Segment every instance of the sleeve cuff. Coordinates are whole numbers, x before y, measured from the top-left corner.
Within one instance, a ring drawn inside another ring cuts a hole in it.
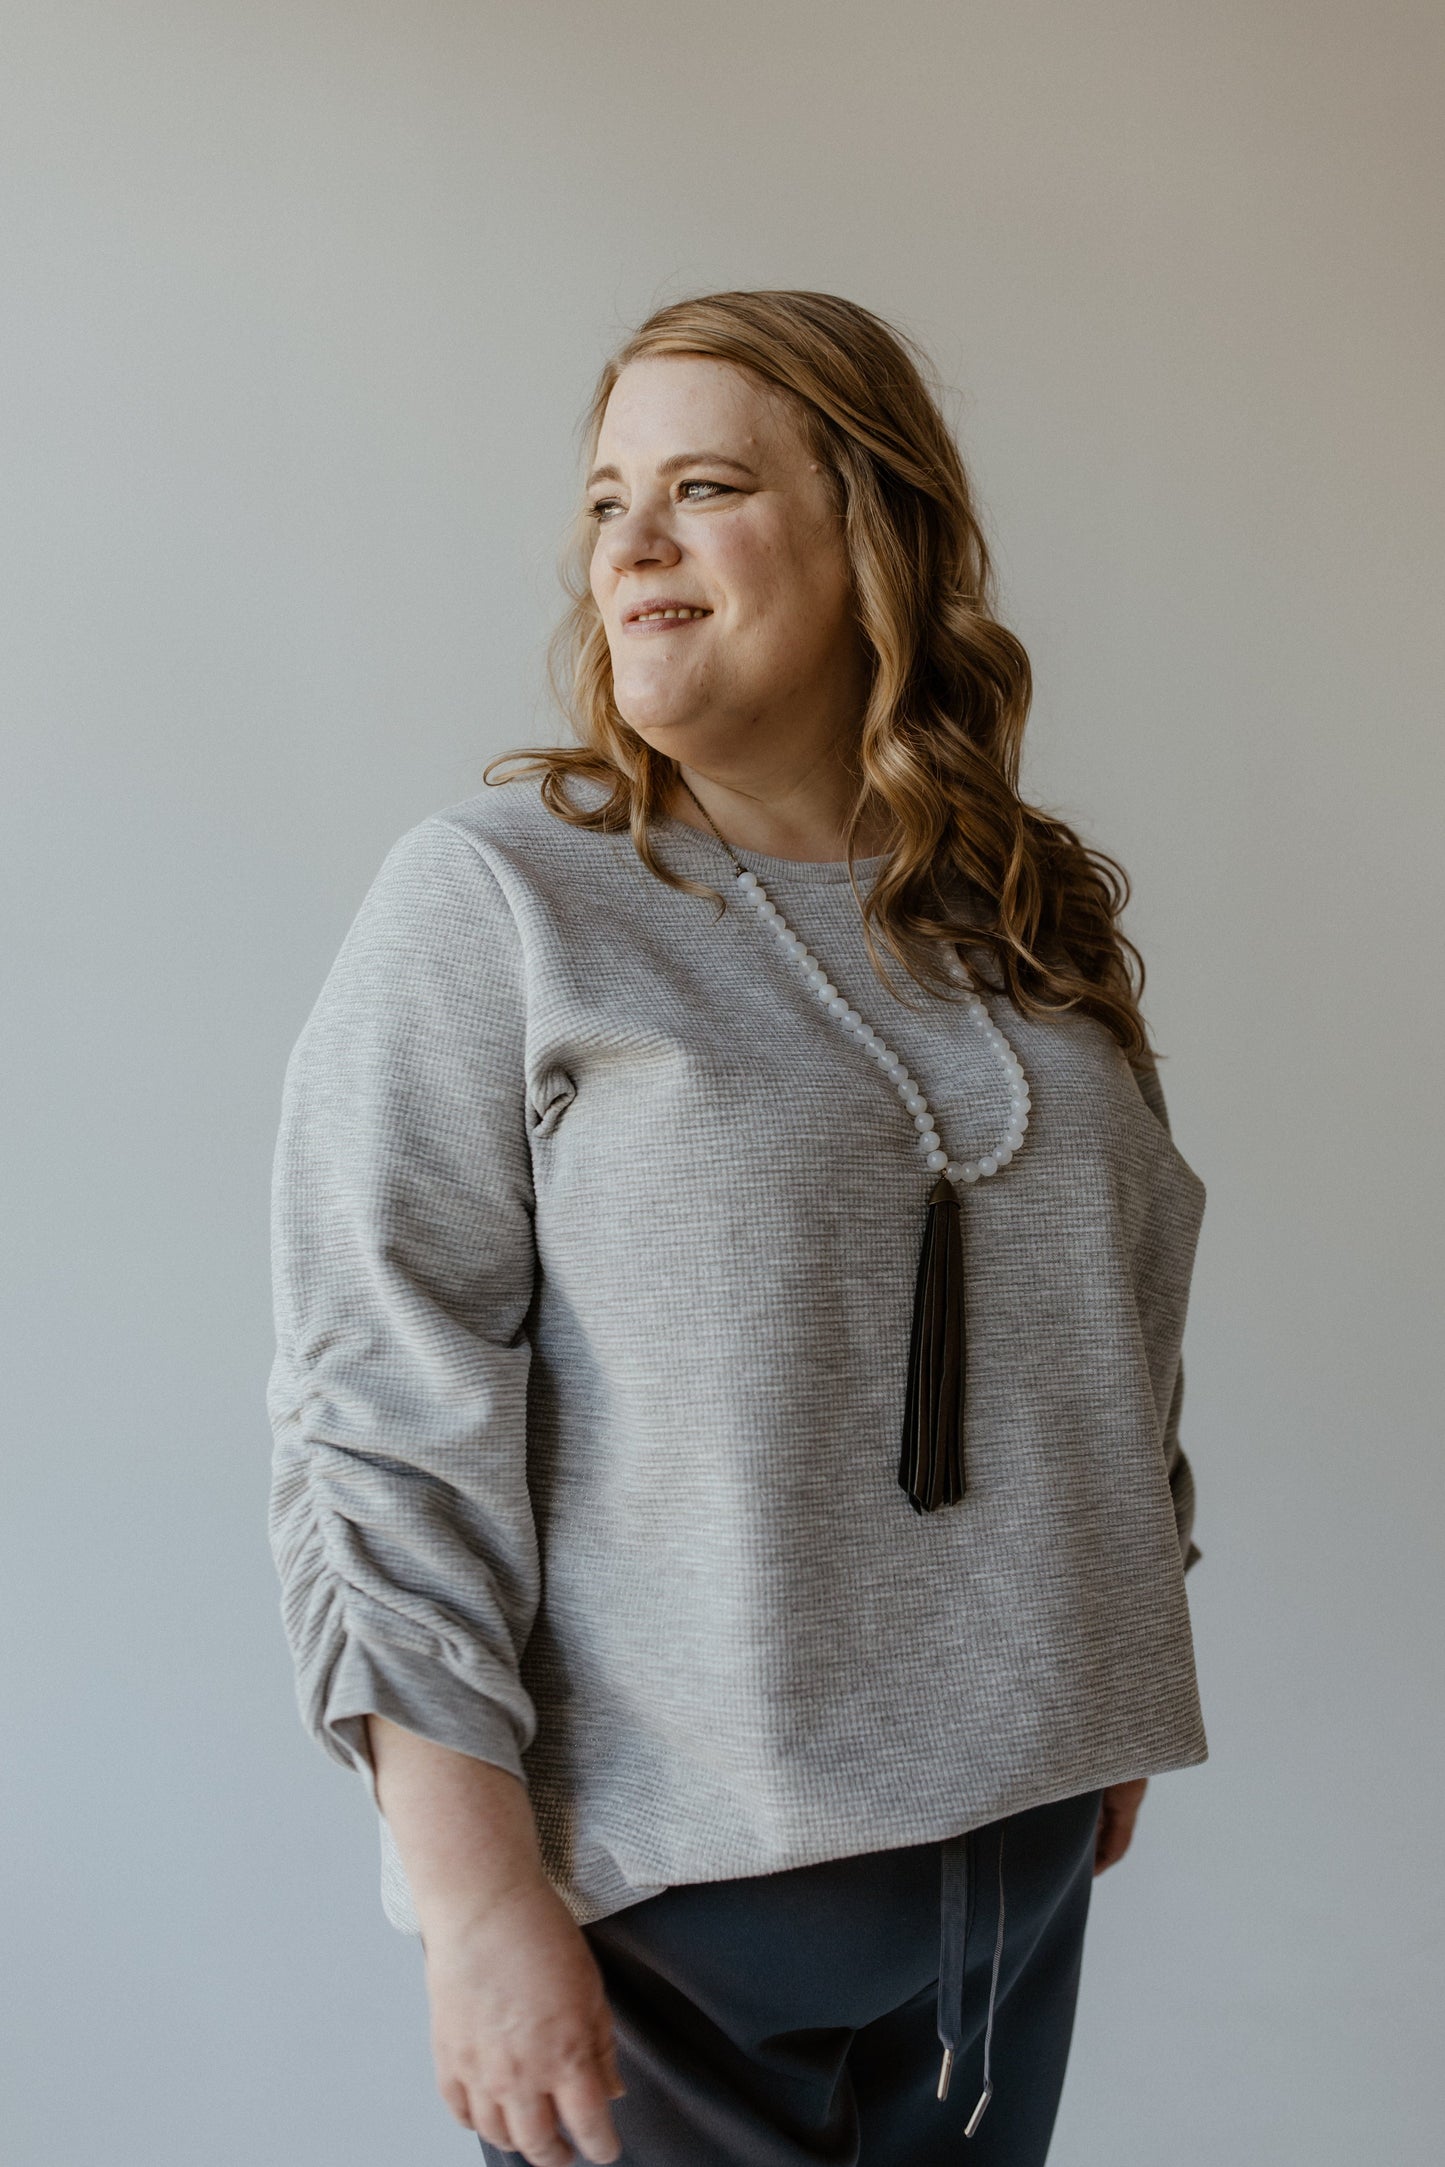
[[[498,1703],[484,1698],[451,1675],[436,1659],[397,1646],[371,1647],[349,1636],[333,1673],[322,1720],[335,1757],[349,1763],[365,1783],[376,1811],[382,1813],[366,1737],[365,1714],[378,1714],[442,1746],[504,1768],[527,1783],[513,1718]]]

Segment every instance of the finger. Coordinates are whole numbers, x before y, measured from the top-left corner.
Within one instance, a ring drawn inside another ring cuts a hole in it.
[[[618,2062],[615,2038],[608,2036],[599,2050],[598,2060],[604,2087],[610,2099],[623,2096],[626,2090]]]
[[[1102,1872],[1109,1862],[1109,1816],[1107,1806],[1101,1805],[1095,1829],[1094,1852],[1094,1874]]]
[[[1115,1812],[1110,1815],[1105,1838],[1103,1863],[1106,1868],[1116,1863],[1125,1855],[1131,1840],[1133,1823],[1132,1816],[1121,1812]]]
[[[565,2133],[560,2127],[550,2096],[534,2094],[527,2098],[509,2098],[503,2104],[512,2139],[509,2149],[520,2151],[531,2167],[572,2167],[574,2151]]]
[[[1115,1863],[1120,1854],[1118,1820],[1113,1812],[1106,1809],[1101,1817],[1096,1843],[1094,1871],[1096,1875],[1106,1870]]]
[[[453,2117],[465,2128],[473,2127],[471,2108],[466,2088],[458,2079],[439,2086],[440,2093]]]
[[[505,2151],[515,2150],[506,2116],[499,2103],[482,2097],[474,2102],[468,2124],[486,2143]]]
[[[621,2146],[610,2110],[601,2069],[597,2068],[559,2081],[552,2096],[564,2127],[586,2160],[601,2163],[613,2162],[621,2156]]]

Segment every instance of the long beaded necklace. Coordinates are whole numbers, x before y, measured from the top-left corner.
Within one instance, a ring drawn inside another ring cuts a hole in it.
[[[961,1207],[955,1184],[971,1185],[1008,1165],[1023,1145],[1032,1098],[1024,1070],[1005,1034],[997,1027],[956,952],[950,956],[949,974],[970,991],[963,1010],[996,1055],[1009,1093],[1008,1120],[1001,1143],[975,1160],[950,1160],[924,1092],[898,1056],[830,981],[824,968],[789,924],[755,873],[741,862],[685,780],[683,785],[734,864],[736,892],[773,931],[824,1009],[889,1077],[911,1119],[925,1167],[937,1176],[928,1197],[915,1291],[898,1481],[917,1514],[959,1501],[964,1492],[963,1450],[966,1350]]]

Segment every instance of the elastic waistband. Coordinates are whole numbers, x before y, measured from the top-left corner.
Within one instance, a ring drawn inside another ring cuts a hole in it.
[[[944,2048],[937,2092],[938,2100],[946,2099],[954,2063],[963,2046],[963,1998],[968,1941],[977,1923],[980,1895],[986,1905],[991,1891],[996,1887],[996,1925],[983,2048],[983,2089],[965,2127],[965,2135],[972,2138],[993,2095],[990,2067],[991,2040],[1005,1933],[1004,1824],[1000,1820],[943,1840],[941,1847],[940,1890],[940,1955],[937,2032]]]

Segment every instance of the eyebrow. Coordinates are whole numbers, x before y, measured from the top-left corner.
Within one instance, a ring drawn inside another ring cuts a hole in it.
[[[722,466],[755,478],[755,470],[739,460],[717,451],[702,450],[676,454],[659,463],[657,472],[665,478],[685,467],[697,465]],[[605,480],[619,482],[624,478],[615,466],[605,465],[595,468],[589,476],[584,486],[589,489],[597,483]]]

